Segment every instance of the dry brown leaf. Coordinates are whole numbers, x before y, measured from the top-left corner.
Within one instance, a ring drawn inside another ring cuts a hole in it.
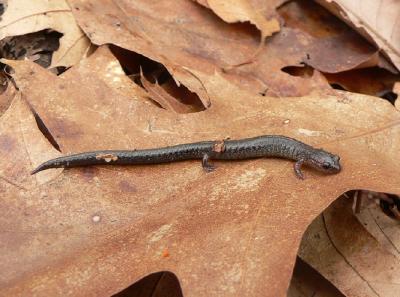
[[[141,72],[141,82],[143,86],[147,91],[152,99],[165,109],[173,111],[177,113],[187,113],[193,111],[190,105],[186,105],[180,102],[174,97],[169,94],[157,83],[153,84],[145,78]]]
[[[212,101],[212,107],[204,112],[189,114],[176,114],[159,108],[137,96],[125,96],[104,82],[103,72],[116,60],[105,50],[96,52],[89,60],[57,77],[28,61],[7,62],[17,71],[13,76],[19,88],[59,145],[64,154],[96,149],[140,149],[210,139],[241,138],[264,134],[286,134],[341,155],[344,170],[338,175],[327,176],[305,169],[307,179],[303,182],[295,177],[292,163],[285,160],[264,159],[242,162],[218,162],[216,172],[204,174],[199,162],[186,162],[164,165],[128,167],[94,167],[66,170],[60,175],[49,171],[30,177],[29,172],[37,165],[46,154],[54,153],[54,149],[43,148],[44,137],[24,137],[39,131],[22,100],[17,101],[0,120],[1,196],[0,223],[2,227],[0,252],[3,265],[0,275],[2,295],[57,295],[61,292],[76,296],[107,296],[119,291],[147,274],[159,271],[170,271],[176,274],[182,286],[184,296],[284,296],[289,283],[298,245],[307,224],[342,193],[355,187],[400,194],[400,186],[398,182],[400,141],[393,136],[399,134],[400,116],[393,106],[375,98],[346,93],[334,96],[282,99],[257,96],[239,89],[217,73],[209,80],[200,72],[193,73],[203,81]],[[50,182],[42,184],[43,178],[41,174],[57,174]],[[25,119],[24,134],[20,133],[21,118]],[[169,256],[163,256],[167,248]],[[96,72],[89,73],[96,66]]]
[[[391,92],[394,92],[393,87],[396,81],[400,79],[398,75],[394,75],[384,70],[376,68],[371,69],[360,69],[338,73],[333,74],[329,74],[325,73],[325,76],[331,84],[335,84],[339,86],[348,91],[370,95],[380,97]]]
[[[347,296],[361,297],[376,296],[394,297],[398,296],[400,280],[400,260],[389,252],[374,239],[352,213],[351,200],[343,197],[334,202],[321,216],[317,218],[305,233],[299,253],[300,257],[315,268]]]
[[[377,49],[363,38],[355,30],[350,30],[348,26],[322,7],[310,1],[291,1],[279,8],[279,12],[284,20],[286,27],[290,28],[296,32],[301,32],[302,34],[296,33],[300,36],[304,36],[301,43],[301,46],[305,53],[304,63],[311,66],[316,69],[325,73],[338,73],[354,69],[365,68],[378,65],[379,59],[379,53]]]
[[[101,81],[102,84],[104,84],[115,92],[124,97],[132,97],[136,100],[142,100],[147,102],[146,98],[146,91],[135,83],[132,83],[132,80],[128,77],[127,77],[120,64],[118,60],[114,59],[111,61],[107,60],[107,64],[93,64],[90,60],[84,59],[77,65],[74,66],[79,67],[80,73],[83,77],[95,74],[97,79]],[[109,52],[108,48],[103,48],[98,50],[99,55],[104,54]]]
[[[215,71],[242,63],[257,51],[258,45],[255,34],[243,26],[226,24],[198,5],[189,1],[175,1],[166,5],[162,2],[112,2],[73,1],[73,10],[79,23],[94,43],[99,44],[112,43],[142,54],[163,64],[178,82],[191,86],[193,91],[199,95],[205,107],[209,107],[209,97],[203,88],[204,81],[200,81],[193,73],[200,72],[207,75],[207,79],[212,78]],[[291,96],[308,94],[314,90],[331,89],[325,80],[316,70],[311,77],[289,75],[281,70],[289,66],[304,67],[304,63],[311,65],[320,71],[333,73],[366,66],[373,60],[377,60],[378,56],[377,50],[336,18],[312,5],[292,2],[279,8],[279,13],[284,15],[287,26],[267,41],[265,49],[261,51],[253,63],[232,69],[223,74],[226,79],[233,81],[239,86],[253,93],[274,96]],[[156,11],[164,11],[157,15]],[[342,49],[339,53],[336,48]]]
[[[207,6],[217,14],[221,18],[228,23],[243,22],[248,21],[256,26],[261,32],[261,43],[263,43],[266,37],[270,36],[280,30],[279,18],[276,14],[275,9],[287,0],[262,1],[256,0],[237,0],[228,2],[223,0],[208,0],[206,1],[201,1],[200,3]]]
[[[103,1],[75,1],[71,2],[72,9],[79,24],[94,44],[106,44],[111,43],[141,54],[164,65],[178,83],[182,83],[199,96],[205,107],[209,107],[210,99],[204,85],[207,80],[213,79],[215,72],[230,66],[239,64],[251,57],[257,50],[259,45],[258,36],[246,26],[242,24],[227,24],[208,10],[191,1],[179,0],[171,2],[127,1]],[[275,96],[291,96],[308,94],[314,90],[330,89],[328,82],[316,71],[312,77],[294,77],[280,70],[287,66],[304,66],[302,63],[306,56],[304,49],[304,39],[309,40],[301,34],[290,29],[286,29],[267,40],[266,49],[259,53],[255,62],[250,64],[235,68],[220,75],[254,95],[261,94]],[[201,75],[201,80],[197,73]]]
[[[363,35],[372,40],[387,54],[400,71],[400,5],[399,1],[387,0],[317,0],[317,2],[324,6],[355,28],[359,32]]]
[[[46,29],[52,29],[63,34],[63,36],[60,40],[60,46],[58,50],[54,52],[52,59],[51,67],[64,66],[70,66],[79,62],[87,53],[91,45],[89,40],[78,26],[71,12],[70,8],[65,0],[51,0],[53,1],[37,0],[24,1],[18,0],[9,0],[5,11],[0,20],[0,40],[6,37],[26,34]]]

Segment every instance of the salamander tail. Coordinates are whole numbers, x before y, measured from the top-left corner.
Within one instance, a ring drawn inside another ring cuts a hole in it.
[[[33,175],[45,169],[41,166],[43,165],[41,165],[39,166],[35,169],[31,171],[31,175]]]
[[[46,164],[49,162],[45,162],[43,163],[33,170],[31,171],[31,175],[33,175],[39,172],[53,167],[53,166],[48,165],[50,164]]]

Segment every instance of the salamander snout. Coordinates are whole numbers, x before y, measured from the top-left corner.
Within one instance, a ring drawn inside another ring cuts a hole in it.
[[[312,167],[320,171],[333,174],[333,173],[337,173],[341,171],[340,158],[339,156],[335,155],[332,154],[322,150],[319,150],[313,154],[307,161],[306,159],[306,163]]]

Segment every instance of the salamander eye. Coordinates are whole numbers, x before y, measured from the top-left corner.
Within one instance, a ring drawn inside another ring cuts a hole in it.
[[[324,169],[330,169],[331,167],[329,163],[323,163],[322,166]]]

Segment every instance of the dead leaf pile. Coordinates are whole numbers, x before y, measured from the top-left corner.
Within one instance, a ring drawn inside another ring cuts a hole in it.
[[[400,37],[396,22],[400,17],[400,4],[392,1],[380,1],[385,8],[376,11],[374,5],[362,10],[342,1],[297,1],[217,0],[135,1],[24,1],[8,0],[0,20],[3,90],[0,97],[0,295],[13,296],[240,296],[398,296],[400,280],[400,156],[399,69]],[[216,163],[218,169],[206,174],[198,161],[146,166],[113,166],[47,170],[32,176],[29,172],[42,162],[61,155],[103,149],[142,149],[206,140],[218,140],[215,150],[224,150],[224,140],[245,138],[266,134],[286,135],[340,155],[343,168],[338,175],[326,175],[307,169],[305,181],[295,178],[292,163],[286,160],[268,159]],[[58,36],[58,43],[48,36]]]

